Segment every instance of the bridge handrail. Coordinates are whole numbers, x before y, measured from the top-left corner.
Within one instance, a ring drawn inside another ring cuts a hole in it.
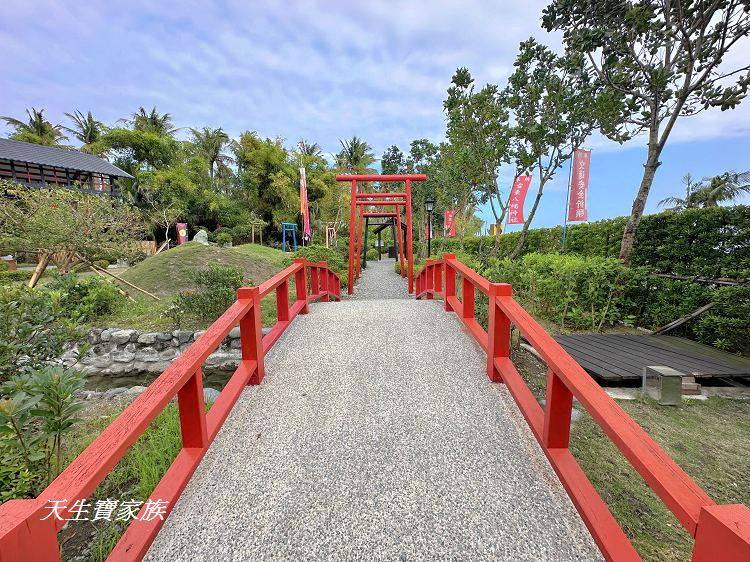
[[[260,384],[264,376],[264,356],[298,313],[306,314],[308,303],[314,300],[340,300],[340,279],[325,262],[315,263],[300,259],[258,287],[243,287],[238,290],[237,300],[118,416],[37,498],[10,500],[0,505],[0,562],[34,560],[60,560],[57,535],[67,520],[49,516],[49,501],[64,500],[67,507],[59,512],[63,517],[69,514],[74,502],[88,497],[111,471],[154,419],[177,397],[183,446],[148,499],[168,500],[167,514],[173,506],[246,385]],[[241,356],[240,364],[208,412],[205,411],[201,366],[238,323],[240,328]],[[163,522],[158,517],[149,521],[133,520],[111,554],[109,560],[139,560],[146,552]],[[277,321],[266,336],[262,335],[260,299],[275,289],[277,296]],[[297,299],[290,307],[288,298],[289,281],[294,279]],[[309,269],[311,293],[306,292]]]
[[[454,254],[444,254],[443,259],[427,260],[416,281],[416,298],[443,297],[445,311],[454,311],[487,354],[487,372],[492,382],[504,382],[605,557],[614,560],[641,560],[569,449],[570,420],[575,396],[608,437],[695,540],[693,561],[750,559],[750,509],[743,505],[717,505],[706,493],[588,374],[513,297],[511,285],[491,282],[458,260]],[[545,409],[541,407],[510,359],[510,329],[512,323],[533,346],[548,366]],[[474,291],[475,287],[488,297],[488,331],[476,321]],[[461,276],[462,300],[457,297],[456,276]]]

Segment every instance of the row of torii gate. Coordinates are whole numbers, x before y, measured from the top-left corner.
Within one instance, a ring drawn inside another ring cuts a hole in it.
[[[349,234],[348,294],[353,294],[354,281],[360,276],[362,267],[362,256],[366,251],[367,229],[370,218],[384,218],[395,224],[394,241],[400,263],[401,276],[407,278],[409,294],[414,291],[413,252],[412,209],[412,182],[425,181],[427,176],[422,174],[372,175],[344,175],[336,175],[336,181],[351,182]],[[368,193],[359,191],[359,182],[404,182],[404,192],[378,192]],[[404,219],[402,220],[401,212],[404,208]],[[389,223],[377,223],[382,227]]]

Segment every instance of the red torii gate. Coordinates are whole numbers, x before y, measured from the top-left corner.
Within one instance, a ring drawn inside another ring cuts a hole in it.
[[[335,176],[337,181],[347,181],[351,182],[349,237],[348,294],[352,294],[355,277],[360,277],[360,257],[363,243],[362,236],[363,222],[365,217],[396,217],[399,224],[397,231],[399,253],[402,275],[406,274],[409,294],[414,292],[413,258],[412,206],[411,187],[412,181],[424,181],[428,178],[425,174],[367,175],[355,175],[344,174]],[[405,188],[404,192],[392,192],[358,193],[358,182],[404,182]],[[405,207],[406,231],[406,244],[402,244],[400,207]],[[394,207],[392,212],[380,212],[366,211],[365,206]],[[406,249],[407,272],[404,272],[404,245]]]

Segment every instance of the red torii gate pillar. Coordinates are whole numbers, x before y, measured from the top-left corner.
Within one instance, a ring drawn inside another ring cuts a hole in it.
[[[400,206],[405,207],[406,231],[407,279],[409,294],[414,292],[413,250],[412,207],[411,186],[413,181],[425,181],[428,177],[423,174],[371,175],[355,175],[343,174],[335,176],[337,181],[347,181],[351,182],[349,235],[348,294],[353,294],[353,287],[355,275],[359,276],[359,270],[355,268],[355,250],[360,248],[362,234],[359,231],[357,222],[358,208],[366,206],[394,206],[397,216],[400,220]],[[370,193],[358,193],[358,183],[363,181],[372,182],[404,182],[406,191],[399,193],[384,192]],[[381,197],[386,200],[378,201]]]

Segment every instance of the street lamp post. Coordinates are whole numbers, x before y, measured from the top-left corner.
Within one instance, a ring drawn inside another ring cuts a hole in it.
[[[431,219],[434,208],[435,202],[434,198],[431,196],[426,199],[425,204],[425,209],[427,213],[428,217],[427,239],[428,243],[428,258],[431,257],[431,236],[432,232],[431,223],[432,219]]]

